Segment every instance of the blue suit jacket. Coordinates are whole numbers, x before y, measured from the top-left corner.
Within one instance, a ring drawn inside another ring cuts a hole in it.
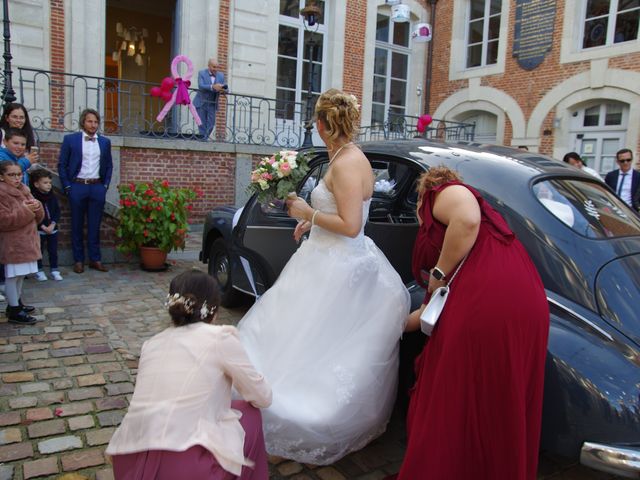
[[[80,171],[82,164],[82,144],[85,133],[81,131],[64,136],[60,152],[58,166],[58,171],[61,183],[66,190],[69,187]],[[108,189],[111,179],[113,166],[111,152],[111,143],[109,139],[101,135],[98,135],[98,142],[100,149],[100,162],[99,171],[101,182]]]
[[[217,110],[219,93],[211,88],[213,84],[211,80],[211,76],[208,69],[198,71],[198,91],[194,99],[193,104],[197,108],[207,105],[214,106]],[[225,84],[225,77],[223,72],[217,71],[215,75],[215,82],[213,83]]]
[[[640,211],[640,172],[639,172],[632,168],[631,170],[632,174],[631,194],[632,200],[632,205],[634,209]],[[619,175],[619,168],[606,174],[605,183],[616,193]]]

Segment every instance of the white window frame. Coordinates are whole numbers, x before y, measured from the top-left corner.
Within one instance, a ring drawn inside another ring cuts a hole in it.
[[[500,16],[501,20],[498,44],[498,50],[497,63],[489,65],[467,68],[467,43],[470,12],[470,0],[454,0],[453,17],[449,69],[449,79],[450,81],[505,73],[507,42],[511,41],[508,36],[509,20],[508,22],[512,0],[502,0]]]
[[[307,97],[305,93],[303,96],[303,90],[306,91],[308,84],[308,78],[303,78],[305,50],[308,48],[304,41],[305,30],[304,25],[304,18],[301,14],[297,19],[286,15],[278,14],[278,31],[281,25],[298,29],[298,47],[296,59],[296,84],[294,101],[303,103],[302,114],[303,118],[298,119],[294,117],[294,121],[301,122],[305,120],[306,110],[306,103]],[[327,38],[327,31],[328,0],[325,0],[325,17],[322,24],[317,24],[318,28],[313,27],[311,32],[322,35],[322,57],[319,62],[312,62],[316,65],[320,64],[322,67],[322,71],[320,79],[320,91],[322,91],[326,72]],[[276,77],[276,89],[291,91],[292,89],[279,86]],[[300,0],[300,11],[305,7],[305,0]],[[276,70],[278,67],[278,60],[281,55],[276,52]]]
[[[471,21],[471,2],[474,0],[469,0],[467,3],[465,35],[465,67],[468,69],[479,68],[483,68],[497,64],[497,58],[495,63],[489,64],[486,63],[486,59],[489,41],[488,35],[489,33],[489,26],[491,17],[500,16],[501,26],[503,19],[501,13],[491,15],[490,11],[491,5],[491,0],[477,0],[480,1],[484,1],[484,12],[482,18],[483,26],[482,41],[474,43],[473,45],[482,44],[481,59],[481,64],[477,66],[467,67],[470,43],[469,34]],[[480,19],[480,18],[472,20],[477,23]],[[498,37],[498,43],[500,43],[500,37]]]
[[[584,48],[583,45],[585,28],[587,21],[586,15],[587,11],[587,1],[583,2],[583,9],[581,14],[580,33],[580,42],[579,46],[580,50],[590,50],[598,48],[605,48],[618,45],[622,43],[633,42],[635,40],[630,40],[618,43],[614,43],[615,28],[618,15],[624,12],[618,12],[618,8],[619,0],[609,0],[609,10],[608,14],[592,18],[602,18],[607,17],[607,37],[604,45]],[[625,12],[637,10],[640,10],[640,8],[636,7],[623,11]],[[636,40],[640,37],[637,33]]]
[[[640,48],[640,33],[636,40],[582,49],[583,42],[584,26],[586,19],[586,0],[565,0],[563,31],[561,40],[560,61],[561,64],[592,60],[634,53],[637,53]],[[568,12],[576,12],[581,20],[579,23],[575,21],[576,16],[565,13]]]
[[[393,37],[395,26],[395,22],[391,21],[390,16],[385,12],[379,12],[376,16],[376,34],[377,32],[377,15],[389,17],[389,38],[387,43],[376,39],[374,49],[374,70],[372,78],[381,77],[383,76],[375,73],[375,49],[384,49],[387,53],[387,60],[386,71],[384,76],[386,80],[385,89],[384,114],[383,125],[388,121],[389,109],[396,106],[390,104],[391,88],[391,84],[392,80],[400,80],[406,82],[404,105],[405,112],[404,115],[408,115],[408,107],[409,88],[411,81],[411,52],[412,40],[411,38],[412,24],[409,25],[409,35],[407,48],[393,43]],[[391,77],[393,52],[406,55],[407,59],[407,65],[406,78]],[[371,100],[370,124],[373,126],[373,106],[381,103],[373,101],[373,89],[372,87]]]

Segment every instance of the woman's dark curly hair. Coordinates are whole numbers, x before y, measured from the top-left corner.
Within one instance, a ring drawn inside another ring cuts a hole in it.
[[[219,286],[216,280],[211,276],[199,270],[193,269],[182,273],[173,278],[170,284],[169,291],[169,295],[178,294],[186,300],[193,302],[192,306],[188,308],[183,302],[175,302],[167,308],[173,323],[177,327],[199,322],[211,323],[217,312],[220,304],[220,295]],[[208,310],[213,313],[202,319],[200,311],[205,300]],[[211,309],[215,306],[215,310]]]
[[[462,181],[462,180],[458,173],[443,165],[432,167],[419,177],[417,188],[419,198],[422,198],[425,192],[445,183],[453,181]]]
[[[10,128],[8,120],[8,116],[15,110],[20,109],[24,113],[25,119],[25,124],[20,130],[24,135],[27,141],[26,146],[28,152],[35,144],[35,137],[28,112],[22,104],[18,103],[10,103],[5,106],[2,115],[0,118],[0,128],[6,132]]]

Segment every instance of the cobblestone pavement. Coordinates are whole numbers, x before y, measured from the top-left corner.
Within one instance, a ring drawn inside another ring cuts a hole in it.
[[[26,303],[36,305],[39,322],[33,326],[20,327],[7,323],[4,315],[0,315],[0,480],[39,478],[73,480],[91,479],[106,480],[114,478],[103,450],[124,415],[133,389],[138,357],[143,341],[167,326],[168,318],[162,304],[170,278],[189,267],[204,268],[197,260],[197,241],[189,252],[173,255],[174,260],[168,271],[152,273],[141,271],[137,265],[125,264],[111,265],[108,274],[87,269],[81,276],[63,267],[63,282],[26,280],[23,297]],[[365,448],[330,466],[316,467],[276,458],[270,458],[270,478],[293,480],[377,480],[397,471],[404,451],[404,426],[399,414],[395,414],[385,434]],[[570,480],[600,480],[614,477],[542,456],[539,479]],[[245,309],[223,310],[218,321],[235,324],[241,317]]]

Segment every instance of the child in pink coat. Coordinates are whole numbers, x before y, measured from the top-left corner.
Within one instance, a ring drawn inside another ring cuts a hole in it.
[[[5,294],[8,305],[6,312],[9,322],[20,324],[30,324],[35,323],[36,319],[28,314],[34,310],[34,307],[23,304],[21,298],[23,281],[26,275],[38,272],[37,261],[41,258],[40,243],[37,226],[44,216],[43,205],[32,196],[28,187],[22,183],[23,172],[17,162],[6,160],[0,162],[0,264],[4,264],[5,278]]]

